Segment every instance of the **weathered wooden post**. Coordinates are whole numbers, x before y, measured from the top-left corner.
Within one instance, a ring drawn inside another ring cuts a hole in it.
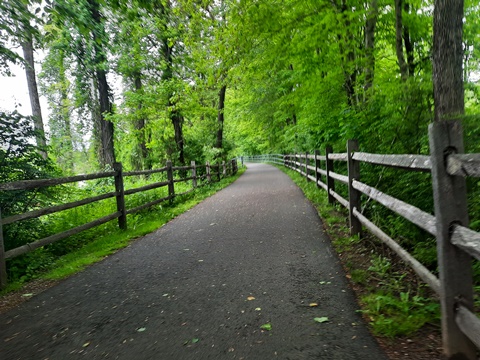
[[[351,236],[360,235],[361,233],[361,224],[354,214],[353,209],[355,208],[359,211],[361,211],[361,204],[360,199],[361,193],[352,187],[353,180],[360,180],[360,171],[359,162],[354,160],[352,157],[354,152],[358,150],[358,140],[348,140],[347,144],[348,162],[348,174],[349,212],[349,216],[350,232]]]
[[[174,182],[174,180],[172,163],[169,159],[166,164],[167,170],[168,190],[169,195],[170,199],[170,202],[172,202],[175,195]]]
[[[207,160],[206,165],[206,173],[207,181],[210,182],[211,182],[210,164]]]
[[[6,260],[5,255],[5,251],[3,235],[3,229],[1,215],[1,208],[0,210],[0,289],[2,289],[6,287],[7,283]]]
[[[310,182],[310,179],[308,177],[309,173],[308,172],[308,167],[309,163],[308,154],[309,156],[308,152],[305,152],[305,174],[307,182]]]
[[[335,200],[335,198],[330,194],[330,190],[335,191],[335,184],[334,179],[330,176],[330,172],[334,172],[334,164],[333,160],[329,159],[329,154],[334,152],[332,146],[328,145],[326,147],[326,170],[327,174],[326,177],[326,181],[328,197],[328,201],[330,204],[334,204]]]
[[[223,177],[226,177],[227,173],[226,165],[225,161],[222,161],[222,170],[223,168],[222,173]]]
[[[126,211],[125,202],[124,185],[123,178],[123,170],[122,163],[117,162],[113,164],[113,168],[115,172],[114,180],[115,180],[116,201],[117,207],[117,211],[122,212],[118,220],[119,228],[126,231],[127,225]]]
[[[219,182],[221,179],[220,162],[217,162],[217,166],[216,164],[217,170],[217,181]]]
[[[450,243],[452,225],[457,224],[468,226],[468,220],[466,182],[463,177],[449,175],[446,170],[446,162],[449,154],[464,152],[462,128],[460,122],[452,121],[450,122],[435,122],[429,125],[429,135],[432,169],[432,178],[436,224],[437,254],[440,284],[440,299],[442,314],[442,334],[444,351],[448,359],[477,360],[475,346],[460,329],[455,321],[456,306],[460,303],[473,311],[473,285],[471,257],[466,253]]]
[[[192,160],[191,162],[191,166],[192,186],[193,189],[197,188],[197,178],[196,169],[196,165],[195,161]]]
[[[315,173],[316,185],[318,189],[320,187],[319,182],[321,179],[319,172],[319,168],[321,167],[320,161],[318,158],[319,155],[319,151],[317,150],[316,149],[314,153],[315,159]]]

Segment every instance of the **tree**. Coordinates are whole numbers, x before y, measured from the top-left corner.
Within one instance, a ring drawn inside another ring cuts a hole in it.
[[[433,81],[434,87],[435,113],[435,121],[439,121],[460,118],[464,113],[464,107],[463,62],[464,58],[463,41],[463,0],[452,2],[444,0],[435,0],[434,25]]]
[[[100,150],[100,164],[102,167],[106,165],[112,166],[115,161],[114,138],[114,127],[112,122],[108,120],[108,115],[113,114],[111,98],[111,91],[107,81],[107,59],[105,49],[108,39],[105,31],[104,20],[100,10],[100,6],[98,0],[88,0],[88,8],[91,18],[91,32],[93,47],[94,48],[93,63],[96,79],[96,85],[98,92],[100,108],[100,141],[101,145]]]
[[[0,4],[0,74],[10,75],[9,66],[10,63],[22,63],[25,68],[26,75],[33,117],[34,126],[36,133],[36,141],[38,146],[38,150],[43,157],[47,159],[46,142],[35,73],[33,39],[39,35],[38,30],[30,24],[34,17],[29,10],[29,6],[38,1],[21,0],[23,1],[8,0]],[[21,44],[23,51],[24,57],[22,58],[15,52],[9,49],[5,39],[11,43],[17,42]],[[41,9],[39,5],[35,11],[40,14]]]
[[[147,144],[150,133],[147,126],[148,121],[145,100],[145,88],[144,83],[147,79],[148,69],[154,69],[154,56],[147,51],[151,45],[148,41],[154,41],[155,30],[146,10],[141,8],[139,2],[132,2],[128,9],[120,9],[115,12],[115,20],[113,24],[117,30],[115,35],[113,52],[116,56],[116,71],[122,75],[127,90],[124,94],[126,119],[129,124],[129,129],[133,134],[134,147],[130,151],[130,157],[133,167],[138,170],[145,169],[151,169],[152,163]]]
[[[8,42],[20,36],[21,38],[30,32],[33,32],[37,30],[31,27],[30,22],[33,16],[28,10],[27,6],[28,2],[11,0],[0,1],[0,75],[11,75],[9,65],[13,63],[21,63],[21,57],[15,52],[11,50]],[[27,31],[19,32],[19,27],[20,27]]]
[[[50,26],[48,37],[53,39],[60,34],[69,38],[68,46],[64,47],[66,56],[73,56],[76,68],[72,71],[75,78],[75,87],[74,98],[81,115],[88,111],[91,115],[94,143],[98,150],[98,161],[101,167],[112,166],[115,161],[114,138],[114,127],[110,119],[113,113],[112,96],[107,79],[108,66],[107,55],[109,39],[105,29],[105,19],[101,12],[100,2],[96,0],[88,0],[77,3],[70,0],[60,0],[52,3],[49,9],[50,17],[49,22]]]
[[[42,156],[45,160],[47,158],[45,133],[44,129],[43,120],[39,96],[36,78],[33,45],[33,40],[31,34],[27,33],[24,40],[21,44],[23,51],[25,63],[25,69],[30,100],[34,125],[36,136],[35,136],[37,145]]]
[[[40,77],[41,88],[48,101],[50,109],[49,125],[50,131],[50,154],[63,171],[68,174],[74,172],[74,131],[72,128],[72,111],[73,105],[70,96],[72,86],[67,73],[68,67],[66,64],[69,60],[66,56],[67,40],[66,34],[60,32],[54,42],[51,41],[49,50],[43,62]]]

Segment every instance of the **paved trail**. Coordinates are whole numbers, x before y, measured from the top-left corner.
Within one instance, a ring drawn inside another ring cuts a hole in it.
[[[356,310],[357,306],[316,212],[289,178],[277,169],[268,165],[251,164],[245,174],[233,184],[153,233],[146,236],[125,249],[37,296],[13,310],[0,316],[0,360],[21,359],[157,359],[161,360],[208,359],[387,359],[368,332]],[[314,323],[314,317],[329,317],[327,323]],[[271,331],[262,331],[260,326],[271,323]],[[317,302],[319,307],[308,307],[311,302]]]

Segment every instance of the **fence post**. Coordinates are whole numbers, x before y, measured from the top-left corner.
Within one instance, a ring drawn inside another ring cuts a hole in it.
[[[3,235],[3,230],[1,216],[1,208],[0,211],[0,289],[6,288],[7,282],[6,262],[5,255],[5,251]]]
[[[361,235],[361,222],[357,219],[353,213],[353,209],[355,208],[359,211],[361,211],[361,206],[360,197],[361,193],[352,187],[353,180],[359,180],[360,176],[360,171],[359,162],[352,159],[352,157],[354,152],[358,150],[358,140],[348,140],[347,144],[348,162],[348,177],[349,183],[348,182],[349,203],[349,216],[350,232],[351,236],[357,235]]]
[[[221,179],[220,163],[218,161],[217,163],[217,167],[216,165],[217,169],[217,178],[219,182]]]
[[[318,171],[320,167],[321,166],[320,161],[318,158],[319,154],[319,151],[317,150],[314,151],[315,161],[315,173],[316,185],[318,189],[320,187],[319,182],[321,179],[320,175]]]
[[[126,210],[125,203],[125,199],[123,177],[123,170],[122,163],[117,162],[113,164],[113,168],[115,172],[114,180],[115,180],[116,201],[117,205],[117,211],[122,212],[118,220],[119,228],[126,231],[127,225]]]
[[[459,121],[450,122],[435,122],[429,125],[429,138],[432,168],[432,179],[436,222],[437,256],[439,269],[442,333],[444,352],[448,359],[459,359],[470,360],[477,359],[475,347],[457,325],[455,321],[456,306],[460,302],[473,311],[473,286],[471,258],[468,254],[450,243],[451,228],[453,224],[460,224],[464,226],[469,225],[467,206],[466,180],[462,177],[449,175],[446,170],[446,161],[449,154],[464,152],[462,127]]]
[[[308,152],[305,152],[305,174],[307,182],[311,181],[310,180],[308,177],[308,164],[309,166]]]
[[[222,173],[223,177],[226,177],[227,173],[226,165],[225,161],[222,161],[222,170],[223,168]]]
[[[211,182],[210,164],[207,160],[206,165],[206,173],[207,181],[210,182]]]
[[[335,200],[335,198],[330,194],[330,190],[335,191],[335,184],[334,179],[330,176],[330,172],[334,172],[334,164],[333,160],[329,159],[328,157],[330,153],[333,153],[333,149],[332,146],[328,145],[326,147],[326,173],[327,171],[326,181],[328,197],[328,201],[330,204],[334,204]]]
[[[192,160],[191,163],[191,167],[192,167],[191,171],[192,181],[192,187],[193,189],[197,188],[197,178],[196,169],[196,165],[195,161]]]
[[[175,195],[174,182],[173,172],[172,163],[169,159],[166,164],[167,170],[168,190],[169,195],[170,199],[170,202],[172,202]]]

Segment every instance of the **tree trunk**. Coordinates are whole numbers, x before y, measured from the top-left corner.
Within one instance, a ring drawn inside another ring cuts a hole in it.
[[[346,0],[342,0],[340,11],[342,14],[344,21],[344,25],[346,29],[346,36],[338,35],[340,43],[340,54],[343,60],[344,86],[346,93],[348,106],[353,107],[356,103],[356,96],[355,91],[357,72],[355,65],[355,54],[353,50],[353,46],[351,44],[353,37],[353,35],[350,30],[351,23],[349,19],[349,14],[347,13],[349,9]]]
[[[140,152],[142,161],[135,163],[137,170],[146,169],[151,169],[151,163],[148,157],[148,150],[146,145],[145,134],[145,129],[146,121],[144,117],[141,113],[143,106],[142,100],[140,98],[137,108],[139,115],[136,119],[134,124],[136,132],[139,151]],[[143,90],[143,85],[141,79],[141,74],[138,72],[134,74],[134,83],[137,94],[141,94]]]
[[[217,130],[216,143],[215,147],[219,149],[223,149],[223,134],[224,120],[225,98],[227,86],[223,85],[220,90],[219,93],[218,115],[218,119],[217,124],[218,128]]]
[[[402,0],[395,0],[395,12],[396,44],[396,50],[397,60],[399,65],[401,77],[402,81],[406,81],[408,77],[408,69],[404,54],[403,47],[403,19],[402,10],[403,12]]]
[[[184,150],[183,123],[183,117],[175,107],[175,103],[171,100],[173,94],[169,94],[168,107],[173,110],[170,113],[170,119],[173,125],[174,129],[174,138],[178,154],[178,159],[181,165],[185,165]],[[169,45],[170,40],[166,37],[162,39],[163,44],[162,49],[162,53],[166,66],[163,72],[162,77],[162,81],[167,82],[173,80],[173,57],[172,53],[173,47]],[[164,16],[168,17],[167,10],[163,7],[160,9],[164,12]]]
[[[92,29],[92,36],[94,45],[95,55],[94,64],[96,69],[95,72],[97,83],[101,116],[100,121],[100,164],[103,168],[106,164],[112,166],[115,161],[114,142],[114,130],[113,123],[105,119],[105,115],[112,113],[112,107],[110,99],[110,91],[106,77],[106,70],[102,67],[106,62],[106,56],[103,48],[102,39],[105,38],[103,22],[99,9],[99,3],[95,0],[88,0],[89,2],[91,15],[96,25],[96,29]]]
[[[26,34],[26,40],[21,44],[22,46],[25,62],[25,68],[28,88],[31,106],[37,145],[38,146],[40,155],[45,159],[47,158],[46,146],[46,142],[43,121],[36,79],[34,63],[33,44],[32,38],[30,34]]]
[[[58,70],[59,74],[58,82],[60,83],[60,105],[58,110],[59,116],[57,127],[61,129],[59,149],[57,149],[57,153],[61,153],[63,161],[63,169],[68,173],[73,173],[74,168],[73,161],[73,146],[71,125],[70,116],[68,96],[68,83],[64,63],[64,55],[62,50],[59,55],[59,66]],[[53,132],[51,128],[52,134],[53,137]]]
[[[407,26],[403,26],[403,36],[404,40],[407,59],[408,73],[409,78],[414,76],[415,67],[414,58],[414,45],[411,40],[409,29]],[[409,4],[405,2],[404,7],[405,12],[408,13],[410,12],[410,8]]]
[[[463,0],[454,1],[446,0],[435,0],[434,17],[433,56],[433,70],[434,100],[435,106],[434,115],[435,121],[449,120],[464,115],[464,94],[462,65],[463,61],[463,45],[462,41],[463,31]]]
[[[368,93],[368,90],[372,87],[374,78],[375,60],[374,50],[375,44],[375,32],[377,20],[378,12],[378,4],[377,0],[371,0],[365,27],[365,52],[366,56],[365,79],[365,84],[364,88],[366,93]],[[369,97],[366,95],[366,99]]]
[[[175,110],[171,115],[171,119],[174,129],[174,135],[178,153],[178,159],[181,165],[185,165],[184,149],[183,128],[183,116],[180,114]]]

